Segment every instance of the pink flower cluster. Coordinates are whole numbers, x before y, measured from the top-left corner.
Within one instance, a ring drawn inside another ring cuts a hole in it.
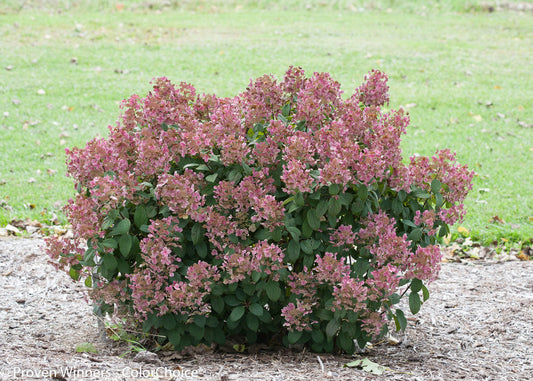
[[[258,272],[267,276],[276,281],[280,279],[278,271],[287,267],[283,260],[284,254],[281,248],[274,244],[269,244],[265,241],[259,241],[256,245],[248,249],[239,249],[239,251],[230,251],[223,256],[224,261],[221,268],[230,276],[224,280],[224,283],[231,284],[248,278],[253,271]]]
[[[388,78],[386,74],[378,70],[373,70],[365,76],[365,82],[360,87],[356,89],[354,96],[358,101],[367,106],[381,106],[389,103],[389,96],[388,92],[389,88],[387,84]]]

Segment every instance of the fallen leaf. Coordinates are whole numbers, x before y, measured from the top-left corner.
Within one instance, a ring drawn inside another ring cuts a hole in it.
[[[31,176],[28,180],[28,183],[32,184],[30,183],[35,183],[36,181],[36,179],[32,177]]]
[[[344,367],[355,368],[360,368],[364,371],[368,373],[379,375],[383,374],[387,368],[372,361],[367,358],[363,358],[365,359],[359,359],[351,362],[344,365]]]
[[[502,87],[498,85],[496,85],[495,84],[494,89],[498,90],[502,89]]]
[[[7,224],[5,228],[9,235],[15,235],[20,234],[20,230],[16,227],[10,224]]]
[[[86,342],[76,345],[75,351],[79,353],[98,353],[97,349],[90,343]]]
[[[120,3],[117,3],[116,2],[115,7],[117,11],[122,11],[124,8],[124,4]]]
[[[529,128],[533,127],[533,124],[529,124],[525,122],[521,121],[518,121],[518,125],[524,128]]]
[[[516,256],[516,257],[522,261],[528,261],[530,259],[528,255],[527,255],[522,252],[521,253]]]
[[[13,67],[12,65],[9,65],[5,67],[5,70],[10,71],[14,68]]]
[[[242,353],[246,350],[246,346],[243,344],[235,344],[234,343],[233,348],[236,352]]]
[[[483,119],[481,115],[473,115],[473,119],[477,122],[481,122]]]
[[[54,176],[57,172],[58,171],[50,168],[47,169],[47,174],[50,176]]]
[[[468,237],[470,233],[468,229],[462,226],[459,226],[457,229],[458,232],[465,237]]]
[[[502,219],[497,215],[493,216],[490,220],[490,223],[492,223],[505,224],[505,221]]]
[[[7,111],[3,113],[3,116],[7,118],[8,116],[9,118],[9,111],[8,113]]]
[[[44,89],[39,89],[37,92],[38,95],[45,95],[46,93]]]

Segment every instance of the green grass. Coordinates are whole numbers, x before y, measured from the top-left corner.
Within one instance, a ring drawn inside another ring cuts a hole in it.
[[[463,224],[475,239],[485,242],[506,238],[517,242],[533,238],[533,195],[533,127],[533,93],[530,51],[533,43],[531,14],[516,12],[473,12],[481,7],[478,2],[441,1],[423,8],[420,1],[396,7],[393,1],[311,3],[311,10],[306,10],[304,1],[297,1],[286,11],[279,1],[248,1],[242,9],[235,10],[235,2],[182,2],[186,8],[166,7],[163,12],[148,9],[141,1],[125,2],[125,9],[118,13],[113,2],[104,0],[88,3],[49,0],[43,4],[56,5],[53,12],[33,8],[14,13],[16,2],[6,1],[0,11],[0,184],[0,226],[15,218],[30,218],[48,222],[54,213],[64,220],[58,207],[75,194],[72,181],[65,177],[64,148],[83,145],[94,136],[106,136],[108,125],[114,124],[119,114],[118,102],[134,93],[146,95],[153,77],[165,76],[176,82],[185,81],[194,84],[198,91],[230,97],[243,90],[251,79],[270,72],[280,78],[289,65],[301,65],[307,72],[328,71],[342,83],[345,93],[350,94],[360,83],[364,74],[374,67],[383,70],[390,76],[391,108],[410,104],[411,124],[402,144],[406,158],[414,154],[431,155],[438,148],[449,148],[457,152],[459,161],[477,171],[473,189],[466,202],[469,213]],[[366,9],[386,9],[392,6],[392,12],[373,11],[355,12],[349,10],[350,4],[361,4]],[[193,12],[194,4],[203,5],[205,12]],[[491,223],[495,215],[504,220],[506,224]]]

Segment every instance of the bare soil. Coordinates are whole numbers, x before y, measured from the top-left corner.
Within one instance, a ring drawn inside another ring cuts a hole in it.
[[[66,274],[57,271],[49,264],[40,239],[0,238],[0,380],[291,380],[467,380],[533,380],[533,262],[508,260],[503,262],[483,260],[444,263],[439,279],[428,287],[432,295],[415,317],[407,312],[409,324],[406,332],[377,343],[354,356],[339,356],[292,350],[260,351],[254,354],[222,353],[200,348],[181,353],[164,352],[158,354],[130,351],[127,344],[98,340],[97,321],[89,304],[84,300],[83,285],[74,283]],[[387,368],[380,377],[358,368],[343,367],[350,361],[366,358]],[[81,343],[92,343],[99,353],[76,352]]]

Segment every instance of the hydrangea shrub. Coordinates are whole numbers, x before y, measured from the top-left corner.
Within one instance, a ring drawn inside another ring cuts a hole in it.
[[[305,345],[317,352],[343,351],[349,353],[386,333],[391,320],[399,331],[408,324],[403,311],[395,306],[406,293],[411,312],[416,314],[429,295],[426,285],[437,277],[441,256],[436,237],[448,234],[449,226],[464,216],[463,200],[471,188],[472,172],[458,162],[450,150],[439,151],[432,157],[413,157],[404,164],[399,143],[410,121],[403,109],[384,111],[383,106],[389,102],[387,76],[379,71],[370,71],[352,96],[343,98],[339,83],[327,73],[315,73],[307,78],[302,68],[290,67],[281,82],[268,74],[251,82],[245,91],[231,99],[198,93],[187,83],[175,85],[165,78],[156,79],[152,91],[144,98],[134,95],[123,103],[123,113],[115,126],[111,126],[108,138],[95,138],[82,149],[67,150],[68,173],[76,182],[77,196],[64,207],[73,229],[73,237],[55,236],[47,239],[47,250],[58,266],[92,287],[91,296],[108,314],[112,312],[166,339],[177,349],[196,344],[224,344],[229,338],[246,344],[274,341]]]

